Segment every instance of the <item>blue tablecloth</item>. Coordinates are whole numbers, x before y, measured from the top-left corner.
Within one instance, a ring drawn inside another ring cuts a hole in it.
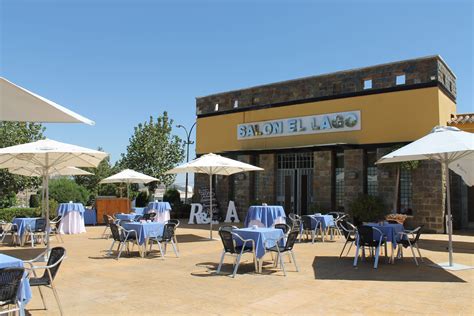
[[[142,215],[143,215],[145,208],[143,207],[136,207],[131,209],[133,210],[135,214]]]
[[[97,225],[97,219],[96,210],[94,209],[85,209],[84,216],[84,221],[85,225]]]
[[[120,224],[124,229],[128,230],[132,230],[136,232],[137,238],[140,245],[144,244],[146,239],[152,237],[160,237],[163,233],[164,223],[154,222],[147,223],[147,222],[143,223],[139,222],[125,222]]]
[[[171,205],[168,203],[170,202],[150,202],[146,208],[145,207],[144,213],[154,212],[158,213],[159,212],[171,211]]]
[[[120,214],[115,214],[115,218],[119,220],[126,221],[133,221],[141,215],[137,214],[133,214],[135,213],[126,214],[122,213]]]
[[[82,203],[61,203],[58,208],[57,211],[57,215],[60,215],[64,217],[68,212],[75,211],[80,212],[81,216],[84,216],[85,209]]]
[[[18,227],[18,235],[22,238],[26,231],[27,227],[30,227],[33,231],[36,227],[36,220],[40,218],[14,218],[12,222],[14,224]]]
[[[334,219],[332,215],[320,215],[316,214],[314,215],[310,215],[310,216],[312,220],[312,229],[315,229],[317,221],[321,223],[321,227],[324,231],[327,228],[335,225],[334,223]]]
[[[286,218],[284,210],[282,206],[250,206],[247,213],[244,223],[244,227],[249,227],[251,221],[256,220],[262,223],[266,227],[272,227],[276,219],[280,217]]]
[[[24,315],[24,306],[31,300],[32,296],[31,288],[30,287],[29,280],[27,277],[27,273],[26,271],[19,287],[17,295],[18,300],[21,302],[21,315]],[[0,254],[0,268],[24,268],[23,261],[17,258],[2,254]]]
[[[374,227],[378,229],[383,233],[386,238],[387,242],[392,242],[393,247],[396,248],[397,244],[397,241],[401,240],[402,235],[398,233],[404,231],[404,228],[402,224],[393,224],[385,223],[381,224],[375,223],[369,223],[365,225],[368,226]],[[380,238],[378,231],[374,231],[374,239],[377,240]]]
[[[281,229],[269,228],[255,228],[257,229],[249,228],[244,228],[242,229],[234,229],[232,232],[238,235],[244,239],[251,239],[255,241],[255,247],[256,257],[260,259],[264,256],[266,250],[265,246],[271,247],[275,246],[275,241],[285,235]],[[242,245],[242,242],[238,239],[236,239],[236,245]],[[283,241],[279,246],[284,246]]]

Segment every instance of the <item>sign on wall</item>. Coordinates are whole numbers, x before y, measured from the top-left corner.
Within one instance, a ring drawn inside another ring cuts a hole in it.
[[[349,112],[344,112],[298,117],[267,121],[256,122],[241,124],[237,125],[237,136],[238,140],[273,137],[311,134],[335,132],[350,131],[361,130],[361,116],[360,111],[351,111]]]

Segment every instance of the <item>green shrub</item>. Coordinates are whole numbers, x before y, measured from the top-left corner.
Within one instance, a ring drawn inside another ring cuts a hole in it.
[[[0,220],[3,220],[9,222],[15,217],[20,216],[37,217],[41,216],[41,210],[38,208],[3,208],[5,209],[0,209]]]
[[[49,201],[49,215],[50,219],[56,217],[57,211],[59,204],[56,200],[50,198]]]
[[[172,206],[173,207],[175,207],[181,205],[182,203],[181,204],[180,194],[178,190],[173,188],[167,189],[163,197],[163,201],[169,202]]]
[[[148,205],[149,197],[147,192],[146,191],[142,191],[140,192],[139,192],[136,198],[135,202],[135,206],[138,207],[145,207]]]
[[[359,222],[366,222],[383,220],[387,212],[386,211],[382,201],[379,198],[367,195],[361,195],[350,204],[350,209],[349,213],[354,217],[354,221]]]
[[[40,203],[41,201],[39,196],[35,194],[34,194],[30,196],[29,203],[29,207],[31,208],[35,208],[40,207]]]
[[[8,194],[0,196],[0,209],[5,208],[9,208],[16,205],[17,201],[16,196],[16,194],[12,192],[8,193]]]
[[[66,203],[70,201],[81,203],[86,205],[90,194],[87,189],[80,185],[75,182],[74,180],[66,178],[59,178],[57,179],[52,179],[49,184],[49,195],[50,199],[53,199],[60,203]]]

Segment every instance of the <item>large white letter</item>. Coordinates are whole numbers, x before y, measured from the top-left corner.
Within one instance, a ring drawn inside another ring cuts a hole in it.
[[[235,224],[240,222],[238,216],[235,205],[234,201],[229,201],[229,203],[226,217],[224,222],[229,223],[233,222],[232,221],[231,219],[233,216]]]

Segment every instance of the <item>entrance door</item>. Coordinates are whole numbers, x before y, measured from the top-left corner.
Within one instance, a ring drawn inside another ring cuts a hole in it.
[[[304,215],[310,213],[310,206],[313,202],[312,187],[313,163],[313,153],[299,153],[297,154],[282,154],[278,155],[277,175],[277,202],[284,207],[286,214],[295,213],[300,215]]]

